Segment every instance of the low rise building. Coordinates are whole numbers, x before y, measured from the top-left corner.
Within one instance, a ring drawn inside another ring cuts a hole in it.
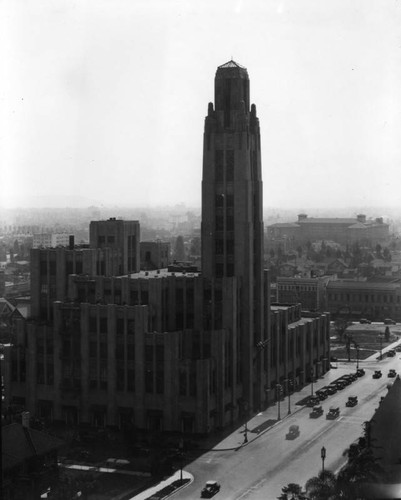
[[[369,280],[330,280],[327,286],[327,309],[334,317],[341,316],[345,316],[354,319],[358,319],[362,317],[375,321],[382,321],[386,318],[391,318],[397,321],[401,321],[401,280],[395,280],[391,282],[385,282]]]
[[[329,276],[312,278],[300,277],[287,278],[289,277],[277,277],[277,299],[278,303],[286,303],[295,304],[300,303],[303,310],[314,311],[318,311],[322,312],[327,310],[326,299],[326,287],[330,278]]]

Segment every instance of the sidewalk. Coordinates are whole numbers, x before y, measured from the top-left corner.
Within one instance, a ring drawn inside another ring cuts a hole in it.
[[[173,475],[154,486],[136,495],[137,496],[133,496],[128,500],[146,500],[150,498],[165,487],[171,484],[175,481],[181,479],[181,471],[179,470]],[[190,484],[191,484],[194,479],[192,475],[183,469],[182,474],[182,479],[190,479],[183,487],[184,488]],[[126,494],[115,497],[111,500],[120,500],[123,496],[126,500],[128,498]],[[180,491],[181,488],[176,490],[176,491]]]

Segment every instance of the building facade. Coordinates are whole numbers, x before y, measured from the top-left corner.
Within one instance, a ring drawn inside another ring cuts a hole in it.
[[[115,219],[91,222],[89,249],[33,251],[32,295],[35,295],[32,316],[19,348],[11,351],[8,360],[10,387],[6,394],[8,401],[13,395],[34,414],[72,424],[90,423],[95,426],[115,425],[121,427],[131,421],[138,429],[206,433],[231,425],[264,408],[275,400],[277,384],[290,380],[297,387],[307,382],[307,371],[320,374],[327,370],[329,319],[327,314],[301,315],[300,305],[279,305],[270,310],[270,291],[269,274],[263,267],[262,190],[259,123],[254,105],[250,106],[248,73],[246,69],[232,61],[217,68],[215,82],[215,104],[210,104],[205,122],[202,191],[202,272],[180,266],[169,266],[168,270],[133,270],[135,259],[130,261],[126,243],[137,244],[129,236],[139,236],[139,227]],[[116,270],[114,264],[99,266],[114,251],[120,267]]]
[[[331,280],[327,286],[327,310],[335,317],[341,316],[353,319],[365,318],[375,321],[382,321],[387,318],[391,318],[397,321],[401,321],[401,283],[398,279],[391,282],[382,282],[362,280],[363,281],[339,280]]]
[[[121,264],[116,274],[119,275],[140,271],[140,226],[138,221],[127,221],[115,218],[111,218],[105,221],[92,221],[89,228],[90,236],[90,248],[102,249],[107,248],[121,252]]]
[[[71,235],[64,233],[34,233],[33,236],[33,244],[32,248],[54,248],[60,246],[68,246],[69,244]]]
[[[277,299],[278,303],[301,304],[302,310],[323,312],[327,310],[326,299],[326,287],[330,277],[304,278],[277,277]]]
[[[151,270],[167,268],[170,263],[170,243],[159,241],[140,241],[140,266],[141,270]]]

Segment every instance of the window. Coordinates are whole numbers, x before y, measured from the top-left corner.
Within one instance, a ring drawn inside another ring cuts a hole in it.
[[[216,215],[215,221],[216,229],[217,231],[221,231],[224,230],[224,220],[223,216],[219,215]]]
[[[218,181],[223,181],[224,177],[223,168],[223,150],[216,150],[215,153],[215,179]]]
[[[215,204],[216,208],[223,208],[224,206],[224,195],[222,194],[216,194],[215,197]]]
[[[234,216],[232,215],[227,215],[226,220],[226,225],[227,231],[233,231],[234,229]]]
[[[234,180],[234,151],[232,150],[227,150],[226,153],[226,181],[230,182]]]
[[[218,255],[222,255],[224,252],[224,244],[222,239],[216,239],[215,242],[215,253]]]

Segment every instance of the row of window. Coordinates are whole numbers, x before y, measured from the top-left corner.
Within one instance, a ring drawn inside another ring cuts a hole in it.
[[[376,303],[400,303],[400,296],[390,295],[381,295],[362,293],[357,294],[347,293],[328,293],[328,300],[338,301],[355,302],[362,302],[369,303],[367,302]]]

